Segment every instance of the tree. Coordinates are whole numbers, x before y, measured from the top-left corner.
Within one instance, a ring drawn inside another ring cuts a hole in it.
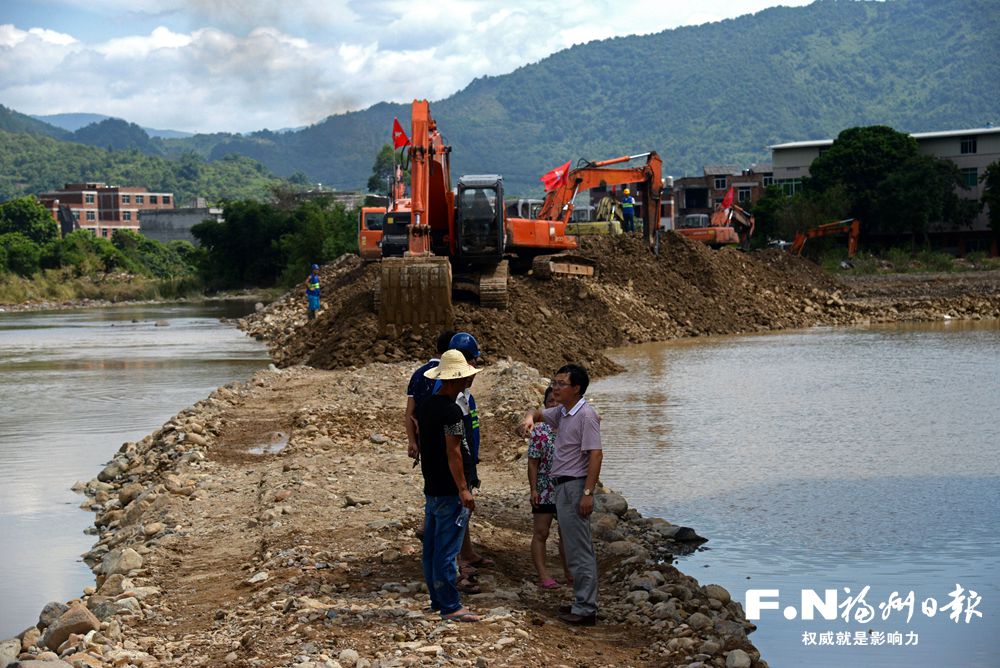
[[[0,205],[0,234],[15,232],[22,234],[36,244],[44,244],[58,237],[59,233],[59,228],[52,216],[32,195],[11,200]]]
[[[979,210],[982,211],[988,208],[988,214],[989,226],[993,233],[994,237],[1000,237],[1000,159],[987,166],[979,180],[983,185],[983,193],[979,205]]]
[[[887,234],[911,233],[914,237],[925,236],[932,222],[964,222],[968,209],[957,202],[956,187],[962,187],[959,170],[952,162],[920,153],[915,139],[886,126],[853,127],[841,132],[831,146],[810,165],[811,177],[805,181],[807,197],[815,201],[839,188],[848,205],[847,214],[862,221],[864,231]]]
[[[25,277],[29,277],[40,270],[41,248],[25,235],[19,232],[10,232],[0,236],[0,247],[6,257],[6,267],[11,271]]]
[[[383,195],[389,195],[389,189],[388,183],[393,174],[394,168],[394,151],[389,144],[384,144],[379,151],[372,168],[372,174],[368,180],[367,184],[367,188],[370,193],[375,193]]]

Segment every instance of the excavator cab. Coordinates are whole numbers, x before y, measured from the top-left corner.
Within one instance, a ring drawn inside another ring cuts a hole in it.
[[[504,205],[502,176],[496,175],[472,175],[461,177],[458,182],[457,207],[455,223],[456,245],[456,257],[463,264],[473,265],[486,264],[495,264],[501,260],[504,252]]]

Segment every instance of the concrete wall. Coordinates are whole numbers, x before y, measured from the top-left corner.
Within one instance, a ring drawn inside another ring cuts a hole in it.
[[[168,210],[140,210],[140,231],[144,236],[164,243],[175,240],[185,240],[197,245],[197,241],[192,235],[190,230],[195,225],[207,220],[222,221],[222,208],[183,208]]]

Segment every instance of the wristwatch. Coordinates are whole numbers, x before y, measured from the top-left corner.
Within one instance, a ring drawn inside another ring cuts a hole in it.
[[[583,491],[583,495],[586,496],[591,496],[592,494],[592,490],[587,488],[586,487]]]

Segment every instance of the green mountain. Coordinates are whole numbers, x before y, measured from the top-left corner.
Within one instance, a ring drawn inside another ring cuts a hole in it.
[[[539,175],[568,160],[600,159],[655,150],[665,159],[665,172],[676,176],[699,173],[704,164],[769,162],[768,144],[836,136],[843,128],[884,123],[907,133],[977,127],[1000,121],[1000,4],[994,0],[819,0],[803,8],[778,7],[720,22],[665,31],[654,35],[610,39],[576,46],[502,76],[480,78],[449,98],[432,102],[431,110],[453,151],[453,173],[503,173],[509,193],[540,194]],[[197,154],[212,163],[234,155],[250,157],[282,177],[303,171],[312,181],[344,190],[364,188],[379,148],[389,141],[393,116],[408,126],[409,104],[379,103],[365,110],[334,116],[300,131],[278,133],[265,130],[247,135],[220,133],[150,141],[157,150],[124,144],[173,158]],[[43,132],[9,127],[27,117],[0,108],[0,128],[13,132]],[[99,134],[87,141],[101,147],[117,145]]]
[[[502,172],[511,192],[538,192],[538,176],[566,160],[597,159],[654,150],[664,156],[666,173],[677,175],[699,173],[703,164],[769,162],[768,145],[793,140],[834,137],[845,127],[882,123],[910,132],[980,127],[1000,117],[1000,4],[994,0],[889,0],[885,2],[821,0],[802,8],[778,7],[730,20],[639,37],[617,38],[576,46],[503,76],[479,78],[454,96],[432,103],[431,109],[453,150],[453,170],[459,173]],[[392,118],[409,119],[409,105],[378,104],[366,110],[331,117],[300,132],[223,138],[208,155],[215,158],[233,152],[254,157],[282,176],[301,169],[313,179],[340,188],[357,188],[367,180],[378,147],[389,140]]]
[[[184,205],[194,197],[204,197],[211,201],[249,198],[262,200],[269,192],[269,188],[281,182],[262,165],[246,156],[230,156],[224,159],[208,162],[194,153],[187,153],[176,159],[147,155],[136,150],[107,150],[71,142],[55,140],[40,134],[11,133],[0,130],[0,202],[16,196],[39,193],[59,188],[68,182],[97,181],[122,185],[142,185],[154,191],[173,192],[179,205]]]
[[[24,133],[40,135],[61,139],[67,138],[70,133],[60,128],[0,105],[0,131],[11,133]]]

